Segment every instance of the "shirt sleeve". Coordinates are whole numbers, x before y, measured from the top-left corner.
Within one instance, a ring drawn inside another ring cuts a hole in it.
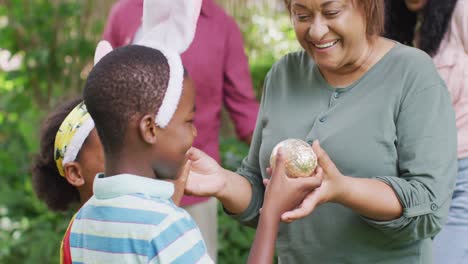
[[[237,171],[237,173],[248,180],[252,187],[252,198],[248,207],[243,213],[237,215],[233,215],[226,211],[226,213],[243,224],[253,227],[256,227],[259,219],[259,211],[262,206],[265,189],[263,183],[262,172],[261,172],[259,152],[262,141],[262,131],[265,125],[265,114],[267,110],[265,108],[267,97],[267,91],[266,87],[268,86],[270,73],[269,72],[265,79],[264,90],[260,104],[260,108],[248,155],[242,162],[240,167]]]
[[[259,107],[253,89],[252,82],[249,70],[248,61],[244,51],[242,36],[238,27],[232,19],[228,18],[227,28],[226,41],[225,47],[223,101],[234,123],[237,135],[242,139],[249,137],[253,133]]]
[[[442,84],[420,89],[408,95],[403,99],[396,123],[397,127],[397,142],[399,177],[389,176],[380,176],[376,178],[392,187],[403,207],[403,213],[401,217],[391,221],[380,222],[362,218],[371,225],[400,240],[410,241],[419,240],[434,236],[439,232],[445,221],[449,209],[457,171],[457,155],[455,117],[448,92],[445,86]]]
[[[179,212],[167,217],[162,223],[158,225],[151,236],[147,252],[147,263],[151,264],[162,263],[171,263],[175,262],[180,263],[195,263],[199,260],[210,260],[203,263],[213,263],[207,254],[207,249],[199,228],[191,217],[184,211],[183,213]]]

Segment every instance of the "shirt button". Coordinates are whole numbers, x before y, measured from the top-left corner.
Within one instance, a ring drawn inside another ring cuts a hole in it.
[[[431,209],[432,211],[436,211],[438,208],[438,206],[434,203],[432,204],[431,205]]]
[[[318,120],[323,123],[324,122],[327,120],[327,117],[325,116],[322,117]]]
[[[338,99],[340,95],[338,92],[335,92],[333,95],[335,99]]]

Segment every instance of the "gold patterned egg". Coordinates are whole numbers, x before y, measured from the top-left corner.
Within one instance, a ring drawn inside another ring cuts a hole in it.
[[[276,161],[276,155],[279,147],[281,147],[283,155],[285,159],[285,168],[287,176],[292,178],[305,177],[311,176],[317,165],[317,159],[316,155],[313,151],[311,146],[306,142],[302,140],[298,139],[287,139],[277,144],[273,150],[270,157],[270,166],[274,172]]]

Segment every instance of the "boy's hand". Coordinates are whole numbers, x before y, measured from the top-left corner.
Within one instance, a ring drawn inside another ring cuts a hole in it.
[[[202,196],[212,196],[216,197],[222,191],[226,184],[226,178],[223,172],[224,170],[215,160],[197,148],[192,147],[188,153],[188,158],[191,162],[191,169],[189,173],[185,190],[185,193],[189,195]]]
[[[263,214],[267,214],[272,217],[280,218],[282,214],[297,207],[303,201],[306,196],[320,186],[322,182],[323,172],[319,166],[311,177],[299,178],[291,178],[286,175],[285,170],[285,161],[281,147],[278,151],[276,162],[275,171],[272,172],[272,176],[267,185],[266,188],[263,207],[261,213]]]
[[[318,206],[323,203],[336,201],[344,190],[346,190],[346,186],[344,185],[343,180],[345,178],[337,168],[326,152],[322,149],[318,141],[315,140],[312,147],[317,156],[318,163],[317,170],[320,169],[323,175],[323,181],[320,187],[317,188],[306,196],[298,208],[284,213],[280,216],[282,220],[289,223],[302,218],[310,214]]]

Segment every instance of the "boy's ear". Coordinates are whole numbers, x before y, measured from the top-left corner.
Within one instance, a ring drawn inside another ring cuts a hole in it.
[[[80,187],[84,185],[85,184],[85,180],[81,173],[81,167],[79,163],[74,161],[72,162],[66,163],[64,167],[65,176],[64,176],[68,182],[72,185],[76,187]]]
[[[140,135],[145,142],[149,144],[155,144],[157,141],[157,136],[158,128],[155,122],[155,117],[156,116],[147,114],[148,115],[145,115],[140,119],[139,128]]]

